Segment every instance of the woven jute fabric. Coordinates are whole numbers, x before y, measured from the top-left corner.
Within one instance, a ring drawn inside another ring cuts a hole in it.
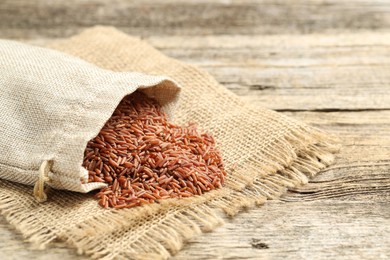
[[[120,210],[109,210],[100,208],[90,194],[84,194],[67,191],[51,190],[48,201],[42,204],[37,203],[31,196],[31,187],[5,181],[1,181],[0,198],[1,213],[32,242],[42,247],[57,239],[64,241],[70,246],[95,258],[119,258],[142,259],[166,258],[175,253],[181,248],[184,241],[204,231],[210,230],[223,222],[223,214],[234,215],[241,209],[263,204],[267,199],[280,197],[288,188],[304,184],[308,179],[333,162],[334,154],[338,149],[334,138],[317,129],[273,111],[248,104],[222,86],[207,73],[197,68],[165,56],[144,41],[126,35],[112,28],[106,27],[95,27],[69,39],[51,44],[51,48],[76,56],[105,69],[122,72],[135,71],[155,75],[164,75],[173,79],[183,88],[175,112],[175,123],[184,124],[189,121],[196,122],[199,126],[213,134],[222,153],[228,172],[225,186],[200,196],[183,199],[170,199],[136,208]]]
[[[88,192],[94,189],[104,187],[102,183],[88,183],[88,172],[82,165],[86,145],[89,140],[96,136],[109,118],[123,97],[139,89],[157,99],[168,114],[172,114],[174,105],[178,98],[179,87],[165,77],[146,75],[141,73],[125,72],[115,72],[103,69],[72,56],[54,50],[31,46],[13,41],[0,40],[0,85],[1,89],[0,102],[0,149],[2,153],[0,159],[0,178],[25,184],[32,184],[45,177],[47,185],[55,188],[83,192]],[[44,162],[48,162],[47,173],[40,173],[46,169],[41,167]]]

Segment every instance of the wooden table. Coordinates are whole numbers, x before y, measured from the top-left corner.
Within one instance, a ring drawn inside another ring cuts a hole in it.
[[[390,2],[383,0],[360,0],[344,1],[335,0],[289,1],[276,0],[214,1],[161,0],[132,2],[124,0],[55,1],[3,0],[0,4],[0,37],[18,39],[38,44],[69,36],[95,24],[113,25],[130,34],[141,36],[167,55],[198,66],[208,71],[228,88],[249,102],[276,110],[340,136],[343,146],[335,165],[325,170],[308,185],[288,192],[282,199],[268,202],[265,206],[241,213],[213,232],[192,239],[174,259],[329,259],[390,259],[390,20]],[[0,217],[0,259],[33,259],[83,259],[75,251],[64,248],[53,248],[46,251],[31,251],[19,235]]]

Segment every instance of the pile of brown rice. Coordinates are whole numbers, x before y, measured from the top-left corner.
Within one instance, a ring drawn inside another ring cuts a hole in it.
[[[108,186],[95,195],[102,207],[127,208],[154,202],[158,199],[187,197],[203,193],[222,186],[226,175],[220,153],[216,148],[214,139],[210,134],[198,130],[194,124],[183,127],[169,123],[166,115],[156,101],[139,92],[135,92],[123,99],[110,118],[97,136],[88,142],[85,152],[83,165],[89,172],[89,182],[106,182]]]

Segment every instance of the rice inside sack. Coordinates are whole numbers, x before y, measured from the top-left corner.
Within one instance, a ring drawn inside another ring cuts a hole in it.
[[[153,202],[159,199],[188,197],[202,194],[213,189],[222,187],[226,174],[220,153],[216,148],[214,137],[205,132],[199,131],[193,123],[183,127],[169,123],[167,116],[162,110],[157,101],[138,91],[123,99],[111,117],[96,137],[89,142],[85,151],[83,166],[89,171],[89,182],[106,182],[109,186],[101,190],[96,196],[99,200],[99,204],[104,207],[128,208]]]
[[[164,111],[170,116],[174,115],[176,104],[179,98],[180,88],[175,82],[164,76],[152,75],[135,72],[116,72],[100,68],[79,58],[56,51],[7,40],[0,40],[0,86],[1,90],[0,101],[0,152],[0,178],[28,185],[34,185],[33,195],[40,203],[47,200],[47,187],[85,193],[107,186],[100,182],[88,182],[88,171],[82,166],[85,148],[89,140],[95,137],[110,117],[115,109],[124,97],[140,89],[158,101]]]

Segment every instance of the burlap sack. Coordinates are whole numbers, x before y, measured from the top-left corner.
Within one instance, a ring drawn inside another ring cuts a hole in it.
[[[211,229],[223,221],[220,211],[233,216],[242,208],[262,204],[267,198],[276,198],[285,192],[286,188],[304,184],[314,175],[333,161],[333,153],[338,151],[333,139],[324,133],[286,116],[266,109],[249,105],[220,85],[208,74],[196,68],[165,56],[143,41],[128,36],[112,28],[96,27],[69,39],[53,44],[52,48],[77,56],[100,67],[117,71],[136,71],[171,77],[183,87],[176,112],[175,123],[194,121],[214,135],[221,150],[228,172],[226,184],[224,188],[209,192],[202,196],[179,200],[173,199],[165,200],[160,203],[124,210],[109,210],[101,209],[90,195],[56,190],[51,192],[49,200],[43,204],[37,204],[30,196],[31,188],[1,180],[0,199],[0,207],[3,215],[23,233],[30,241],[43,246],[56,239],[65,241],[81,253],[85,253],[95,258],[166,258],[180,249],[184,241],[203,231]],[[234,171],[229,168],[234,164],[238,165]]]
[[[0,45],[0,85],[1,89],[0,102],[0,150],[2,154],[0,158],[0,178],[30,185],[37,183],[35,191],[38,199],[44,200],[43,186],[44,182],[52,187],[80,192],[88,192],[105,186],[105,184],[96,182],[88,183],[88,171],[82,167],[84,152],[88,141],[97,135],[124,96],[141,89],[158,100],[164,109],[170,114],[178,97],[179,87],[165,77],[148,75],[128,72],[124,73],[108,71],[97,67],[82,60],[57,51],[31,46],[13,41],[1,40]]]

